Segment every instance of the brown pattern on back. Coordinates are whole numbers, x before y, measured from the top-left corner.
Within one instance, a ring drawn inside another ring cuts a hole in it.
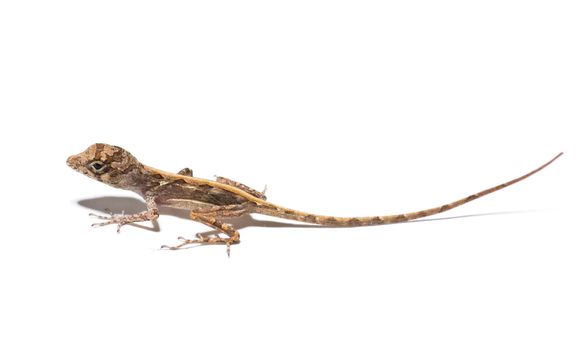
[[[248,203],[248,200],[240,196],[222,189],[207,185],[199,184],[193,185],[188,183],[182,179],[178,179],[162,185],[154,189],[157,197],[160,204],[165,203],[171,199],[191,200],[219,206]]]

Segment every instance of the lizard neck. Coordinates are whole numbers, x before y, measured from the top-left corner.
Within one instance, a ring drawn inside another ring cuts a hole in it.
[[[106,178],[102,178],[101,180],[111,186],[117,188],[132,191],[144,196],[151,192],[151,190],[166,182],[163,176],[153,171],[139,162],[134,162],[128,166],[115,168]]]
[[[162,185],[165,184],[171,180],[158,173],[151,169],[146,166],[141,166],[133,171],[127,174],[126,178],[127,184],[126,183],[127,188],[143,196],[149,195]]]

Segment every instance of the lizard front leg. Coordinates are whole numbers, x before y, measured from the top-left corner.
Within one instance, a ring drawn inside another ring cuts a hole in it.
[[[127,215],[121,214],[120,215],[111,213],[107,216],[98,215],[91,213],[90,216],[107,221],[92,224],[91,227],[98,227],[113,224],[117,224],[117,233],[120,233],[120,230],[123,225],[136,222],[151,221],[157,219],[159,215],[158,209],[154,199],[154,197],[146,197],[147,210],[140,212],[141,213]]]

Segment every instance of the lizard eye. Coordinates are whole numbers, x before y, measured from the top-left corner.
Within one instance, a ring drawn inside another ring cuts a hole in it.
[[[99,174],[103,173],[106,170],[107,166],[103,162],[99,161],[95,161],[91,163],[90,162],[89,167],[94,173]]]

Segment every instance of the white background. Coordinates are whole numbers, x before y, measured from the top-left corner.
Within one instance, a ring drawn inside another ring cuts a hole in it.
[[[3,220],[0,237],[0,349],[238,349],[354,348],[367,349],[578,349],[580,345],[580,232],[578,222],[578,127],[573,126],[580,113],[580,12],[576,1],[203,1],[3,1],[0,6],[0,85],[2,210]],[[105,209],[140,211],[135,195],[94,182],[66,168],[65,158],[98,141],[125,147],[146,164],[173,172],[187,166],[199,177],[226,176],[260,189],[267,183],[272,202],[321,214],[356,215],[393,214],[443,204],[526,173],[562,151],[566,154],[548,169],[517,185],[428,220],[390,226],[343,229],[306,228],[268,217],[235,220],[243,237],[228,260],[223,245],[175,251],[158,251],[159,245],[177,243],[176,238],[208,230],[173,211],[163,211],[158,231],[126,226],[118,236],[112,226],[92,230],[87,213]]]

